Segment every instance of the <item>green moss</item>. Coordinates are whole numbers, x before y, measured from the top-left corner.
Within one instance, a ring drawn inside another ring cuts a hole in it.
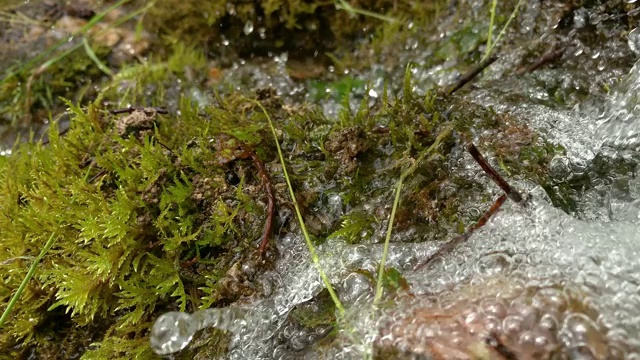
[[[275,160],[274,144],[267,131],[264,115],[236,91],[205,96],[198,104],[172,95],[184,79],[197,89],[202,81],[208,65],[203,51],[197,46],[178,42],[163,55],[155,55],[137,65],[126,65],[110,80],[105,82],[94,103],[84,110],[70,103],[71,129],[62,137],[52,128],[49,145],[23,144],[9,158],[0,158],[0,224],[4,239],[0,254],[0,303],[6,303],[23,278],[32,259],[53,232],[59,239],[42,262],[0,336],[0,352],[22,357],[30,350],[43,357],[60,350],[59,343],[89,358],[151,358],[147,329],[159,314],[172,310],[186,311],[229,304],[242,297],[260,296],[259,288],[239,265],[264,266],[255,258],[255,240],[260,238],[265,215],[264,191],[250,159],[238,152],[238,140],[252,147],[265,164]],[[449,161],[452,156],[459,156],[462,144],[479,127],[489,135],[478,145],[499,159],[507,171],[544,184],[546,164],[557,151],[513,119],[499,118],[492,112],[434,90],[421,97],[414,92],[409,66],[403,80],[404,97],[391,101],[385,91],[384,100],[371,107],[366,97],[357,109],[349,108],[349,91],[364,85],[348,78],[331,83],[317,83],[321,93],[329,87],[345,106],[336,119],[325,118],[319,109],[307,104],[285,106],[273,91],[262,89],[255,94],[276,121],[298,198],[309,226],[319,243],[329,235],[353,243],[366,242],[383,228],[392,189],[401,172],[446,129],[453,125],[458,136],[448,137],[429,161],[418,168],[406,181],[394,231],[421,234],[402,241],[419,241],[442,238],[471,225],[479,215],[463,214],[464,204],[483,195],[483,190]],[[160,116],[142,127],[120,132],[125,115],[113,116],[95,106],[106,103],[160,105],[168,101],[178,102],[179,115]],[[295,321],[305,328],[335,325],[333,303],[324,301],[312,312],[299,312]],[[202,339],[202,348],[194,348],[190,356],[218,357],[225,349],[228,334],[213,332]],[[290,207],[281,172],[271,171],[279,208]],[[391,288],[406,290],[407,284],[397,271],[390,269],[385,278]],[[325,194],[339,194],[345,213],[328,207]],[[52,323],[65,324],[58,334],[69,342],[48,335]],[[192,5],[186,13],[203,15],[202,5]],[[229,172],[239,176],[239,185],[225,181]],[[515,143],[501,141],[506,135],[523,140]],[[372,198],[378,209],[371,215]],[[177,27],[176,39],[186,30]]]
[[[253,2],[234,1],[190,2],[169,0],[156,2],[149,10],[145,19],[146,27],[153,32],[158,32],[171,43],[185,43],[192,44],[213,43],[218,44],[225,43],[230,46],[216,46],[215,52],[225,55],[230,52],[242,55],[261,55],[271,51],[293,51],[299,54],[312,54],[317,51],[332,49],[339,43],[345,44],[365,34],[367,29],[379,24],[381,20],[369,16],[352,14],[348,11],[339,10],[337,1],[301,1],[265,0]],[[404,4],[400,6],[389,0],[369,0],[362,2],[348,2],[354,9],[364,9],[385,15],[393,10],[394,14],[411,13],[413,6]],[[359,21],[353,21],[353,17],[357,17]],[[273,39],[288,39],[286,41]]]
[[[238,94],[215,98],[217,105],[199,110],[187,100],[180,104],[181,117],[163,116],[155,120],[155,129],[135,132],[122,139],[113,123],[122,120],[91,107],[85,111],[72,106],[72,128],[62,139],[53,130],[49,146],[24,145],[2,163],[0,221],[7,244],[1,249],[0,260],[11,259],[0,271],[4,285],[0,297],[5,302],[23,278],[28,261],[22,258],[37,253],[48,235],[55,232],[61,239],[45,258],[18,306],[14,309],[0,343],[4,351],[19,355],[13,344],[22,341],[41,352],[49,346],[49,340],[36,336],[46,323],[65,321],[78,329],[99,322],[106,326],[93,329],[96,347],[85,354],[86,358],[150,356],[147,340],[149,325],[161,313],[168,310],[192,311],[197,308],[228,304],[244,296],[260,295],[249,276],[238,271],[238,263],[249,261],[256,255],[253,239],[259,239],[265,214],[260,180],[248,170],[252,165],[249,159],[238,157],[236,141],[224,134],[230,134],[254,147],[264,161],[274,160],[273,147],[265,133],[265,118]],[[272,95],[263,95],[273,117],[287,130],[282,141],[294,174],[294,184],[299,191],[306,219],[324,211],[320,194],[329,182],[336,182],[331,191],[342,194],[352,209],[342,217],[319,221],[316,234],[335,236],[356,244],[379,229],[380,219],[364,215],[363,208],[374,195],[388,201],[388,192],[403,166],[432,143],[446,122],[440,111],[449,100],[430,94],[423,98],[411,93],[402,99],[373,111],[363,107],[355,113],[345,112],[339,121],[327,119],[311,107],[298,107],[292,117]],[[461,222],[469,225],[473,219],[458,216],[459,205],[478,188],[452,171],[445,160],[456,144],[451,140],[439,148],[440,154],[418,169],[407,181],[402,201],[417,203],[418,214],[398,212],[396,231],[418,226],[423,233],[417,241],[458,228]],[[333,323],[331,317],[313,315],[298,319],[305,327]],[[241,183],[234,186],[224,181],[228,170],[240,173]],[[388,274],[395,287],[406,287],[396,272]],[[459,192],[447,194],[441,184],[455,182]],[[316,150],[325,160],[310,160],[308,155]],[[458,131],[464,134],[466,121],[458,120]],[[280,174],[274,173],[273,182],[283,184]],[[389,127],[389,133],[376,131],[382,125]],[[284,198],[284,189],[277,186],[280,200]],[[507,157],[511,152],[494,146],[493,151],[504,151]],[[507,131],[495,122],[496,131]],[[361,145],[353,147],[355,135]],[[545,156],[537,164],[544,167]],[[221,340],[209,339],[222,346]]]
[[[120,138],[114,128],[115,117],[90,109],[86,112],[72,107],[72,129],[61,139],[53,129],[48,147],[32,144],[21,146],[3,165],[1,173],[3,244],[0,256],[7,263],[1,268],[2,284],[0,297],[5,303],[24,276],[28,257],[38,253],[46,234],[56,233],[59,239],[40,265],[36,276],[13,311],[0,341],[5,353],[20,353],[12,345],[21,340],[43,349],[48,340],[32,336],[40,327],[67,318],[76,326],[87,326],[95,321],[113,323],[96,354],[117,346],[124,357],[148,352],[147,329],[155,313],[170,309],[194,311],[206,293],[216,300],[204,304],[226,303],[243,294],[233,294],[228,280],[211,283],[193,281],[197,276],[184,276],[185,269],[204,278],[211,268],[218,268],[223,279],[237,253],[251,254],[254,246],[251,239],[260,238],[260,226],[239,226],[255,222],[264,216],[263,206],[254,203],[261,200],[257,193],[241,194],[243,187],[234,188],[225,182],[224,173],[228,166],[218,162],[220,153],[228,149],[211,149],[209,140],[239,122],[260,123],[221,108],[211,109],[217,120],[215,124],[206,118],[197,116],[186,102],[181,110],[186,116],[171,119],[173,129],[166,129],[165,119],[159,120],[155,132]],[[252,144],[251,127],[234,127],[236,134]],[[245,177],[244,181],[255,189],[260,187],[257,177]],[[19,169],[20,175],[13,176],[8,169]],[[160,139],[171,151],[164,148],[154,139]]]
[[[336,310],[327,290],[323,290],[312,300],[306,303],[294,307],[289,314],[289,320],[297,323],[309,330],[317,330],[318,327],[331,327],[335,326],[336,320],[335,314]]]

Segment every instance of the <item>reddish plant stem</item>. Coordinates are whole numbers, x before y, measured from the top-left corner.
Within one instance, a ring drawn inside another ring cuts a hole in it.
[[[517,203],[522,203],[523,199],[520,193],[511,187],[486,160],[472,142],[468,147],[468,151],[476,161],[489,176],[506,194],[510,199]]]
[[[562,57],[567,47],[561,47],[559,48],[553,48],[545,53],[533,63],[527,67],[518,71],[517,74],[520,75],[533,72],[546,65]]]
[[[255,151],[254,151],[247,145],[234,136],[230,135],[238,142],[239,146],[243,153],[238,158],[250,158],[257,169],[260,178],[265,191],[267,194],[267,212],[266,219],[258,251],[261,257],[264,257],[266,252],[272,229],[273,221],[275,210],[275,197],[272,184],[266,168]]]
[[[472,232],[476,230],[485,225],[490,218],[495,214],[504,203],[508,197],[504,194],[499,197],[496,200],[492,205],[489,210],[485,212],[481,218],[477,221],[475,225],[471,227],[469,231]]]
[[[444,245],[433,254],[430,256],[423,262],[417,265],[414,270],[418,270],[428,265],[435,259],[451,251],[460,244],[466,241],[476,230],[485,225],[488,220],[496,213],[506,200],[508,196],[504,195],[499,196],[489,210],[485,212],[479,220],[463,234],[455,237]]]
[[[428,257],[425,261],[417,265],[413,270],[418,270],[428,265],[435,259],[451,251],[460,244],[464,242],[478,229],[485,225],[488,221],[500,208],[508,197],[517,203],[522,203],[523,199],[519,192],[518,192],[509,185],[486,160],[472,142],[468,147],[468,151],[485,172],[492,178],[505,193],[497,198],[490,208],[481,217],[467,232],[454,238],[439,249],[432,255]]]
[[[259,175],[264,188],[267,194],[267,216],[264,227],[261,241],[258,249],[260,256],[264,257],[268,243],[270,237],[275,209],[275,197],[272,185],[267,170],[262,162],[254,151],[250,151],[249,154],[254,164],[258,170]]]
[[[480,73],[490,65],[497,60],[498,57],[495,54],[475,66],[466,73],[454,84],[446,91],[447,95],[451,95],[461,88],[466,84],[472,80]]]

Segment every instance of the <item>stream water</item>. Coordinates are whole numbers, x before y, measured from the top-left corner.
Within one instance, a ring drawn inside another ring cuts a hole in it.
[[[478,340],[491,337],[523,358],[541,358],[552,353],[570,359],[640,359],[640,266],[640,180],[637,175],[640,144],[640,62],[629,68],[607,65],[630,54],[637,54],[637,29],[630,32],[625,42],[586,46],[575,34],[589,22],[599,24],[592,13],[576,11],[566,40],[573,45],[562,69],[541,70],[534,78],[513,77],[501,80],[521,55],[517,48],[487,71],[477,87],[466,96],[479,105],[510,113],[552,142],[565,148],[566,153],[553,159],[549,172],[559,185],[585,181],[590,185],[575,189],[569,195],[576,206],[568,213],[554,207],[544,189],[524,179],[511,179],[516,187],[530,194],[525,206],[508,202],[489,223],[460,246],[427,267],[415,268],[442,246],[442,242],[391,244],[388,265],[401,271],[410,284],[412,296],[393,300],[395,304],[373,309],[374,284],[356,268],[375,273],[382,253],[381,245],[350,245],[330,240],[318,248],[321,263],[348,310],[337,339],[330,347],[313,347],[326,333],[300,329],[286,319],[291,309],[316,297],[324,288],[301,237],[291,234],[275,239],[281,256],[273,270],[264,274],[261,279],[268,295],[265,299],[244,309],[235,326],[229,354],[230,359],[277,359],[322,358],[359,359],[388,347],[413,356],[438,354],[455,359],[461,349],[471,349]],[[428,67],[417,67],[413,72],[416,90],[451,83],[458,74],[452,61]],[[359,76],[368,83],[368,88],[352,95],[354,109],[365,94],[373,98],[382,92],[383,81],[374,81],[389,69],[375,66]],[[426,39],[410,38],[395,60],[420,64],[434,54],[433,50],[416,51],[416,46]],[[534,21],[540,9],[531,4],[523,8],[523,24]],[[298,92],[288,83],[268,79],[268,83],[281,93]],[[323,105],[327,117],[335,116],[340,106],[329,98]],[[621,79],[605,96],[601,89]],[[479,172],[468,158],[470,172]],[[521,32],[535,31],[523,25]],[[452,34],[442,29],[441,38]],[[611,170],[623,163],[622,170]],[[560,89],[553,94],[548,88]]]
[[[414,270],[421,260],[434,253],[442,244],[437,242],[391,245],[388,265],[400,270],[410,283],[414,297],[376,313],[372,307],[374,286],[367,277],[350,269],[376,270],[382,251],[381,245],[346,245],[340,241],[328,241],[319,248],[321,263],[348,309],[337,344],[322,355],[308,349],[325,334],[305,332],[286,321],[292,307],[312,299],[324,288],[301,237],[291,234],[276,239],[281,256],[273,270],[265,274],[261,280],[270,295],[264,300],[247,308],[235,327],[229,359],[289,358],[359,358],[373,352],[372,345],[389,346],[415,354],[425,353],[436,344],[447,350],[464,340],[461,330],[443,326],[428,313],[451,311],[466,324],[480,324],[476,330],[504,334],[502,341],[518,351],[542,351],[561,345],[570,358],[620,358],[635,359],[640,357],[640,271],[640,181],[635,171],[604,176],[598,174],[598,163],[612,163],[621,159],[637,164],[640,141],[640,64],[636,64],[606,98],[603,106],[582,104],[571,109],[553,109],[543,105],[527,104],[510,110],[548,138],[566,148],[566,154],[551,162],[559,182],[585,175],[591,178],[593,186],[578,199],[580,205],[574,213],[568,214],[552,206],[544,190],[526,181],[517,181],[515,185],[529,193],[530,199],[524,207],[510,202],[484,227],[451,253],[427,267]],[[491,98],[485,90],[472,94],[477,100],[503,111],[498,98]]]
[[[155,352],[166,355],[187,347],[197,331],[210,331],[211,325],[232,332],[228,359],[359,359],[389,350],[415,357],[437,354],[452,359],[466,351],[481,353],[505,347],[519,358],[543,358],[552,353],[563,359],[640,359],[640,179],[637,173],[640,151],[640,61],[629,69],[626,60],[640,56],[640,34],[637,28],[623,34],[617,27],[609,35],[601,12],[578,8],[565,21],[566,31],[553,32],[561,21],[553,16],[553,4],[547,15],[540,9],[546,2],[534,1],[522,6],[517,37],[565,44],[567,50],[561,66],[542,69],[529,76],[512,75],[512,71],[524,57],[525,46],[510,49],[478,79],[465,98],[482,107],[509,114],[567,152],[552,159],[549,172],[557,185],[572,189],[564,193],[573,208],[563,210],[553,206],[547,190],[524,178],[509,178],[509,182],[529,197],[524,205],[507,202],[493,218],[465,242],[427,266],[420,265],[444,245],[445,241],[412,242],[410,237],[391,243],[387,265],[400,271],[410,285],[411,295],[398,296],[374,309],[374,284],[365,272],[375,274],[382,255],[381,234],[364,244],[352,245],[331,238],[317,248],[320,262],[347,310],[335,341],[328,345],[319,343],[327,336],[328,328],[305,329],[288,320],[293,309],[318,297],[324,287],[303,239],[296,231],[274,238],[279,256],[273,268],[258,277],[266,297],[254,303],[192,314],[168,313],[156,322],[150,339]],[[462,15],[443,16],[433,34],[416,33],[385,53],[368,69],[342,74],[366,84],[353,89],[349,103],[355,110],[366,96],[374,103],[384,90],[386,79],[402,79],[406,63],[413,63],[413,87],[420,92],[453,83],[460,74],[455,54],[445,61],[432,62],[442,48],[430,46],[460,35],[476,43],[485,29],[478,27],[461,35]],[[247,87],[247,78],[254,88],[273,87],[286,101],[313,100],[307,84],[292,80],[286,72],[287,53],[273,55],[271,67],[239,62],[224,74],[220,87]],[[486,24],[487,1],[458,1],[472,10],[476,24]],[[336,118],[344,102],[330,96],[317,102],[328,118]],[[344,210],[339,194],[330,196],[329,216],[339,219]],[[481,172],[468,154],[459,160],[470,178],[478,178]],[[179,89],[202,107],[209,101],[204,90]],[[390,207],[391,186],[387,197],[371,199],[370,208]],[[401,80],[389,84],[392,94],[401,94]],[[489,350],[475,350],[480,342],[485,343],[495,341]],[[488,189],[494,187],[487,177],[482,178]],[[586,41],[593,34],[607,39]],[[0,155],[11,153],[5,148]]]

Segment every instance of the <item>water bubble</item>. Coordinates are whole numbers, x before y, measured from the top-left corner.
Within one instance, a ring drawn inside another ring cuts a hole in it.
[[[606,345],[604,341],[602,333],[598,327],[587,315],[580,313],[572,313],[567,316],[564,321],[559,336],[567,348],[584,348],[597,357],[595,358],[601,358],[598,354],[606,355]]]
[[[475,270],[477,274],[486,276],[493,275],[500,273],[506,273],[510,272],[512,266],[510,257],[505,254],[501,253],[497,253],[484,256],[476,262],[475,266]]]
[[[522,321],[523,321],[521,317],[515,315],[511,315],[504,318],[502,324],[502,328],[504,332],[507,336],[511,335],[513,336],[519,334],[523,330]]]
[[[628,45],[631,51],[632,50],[636,55],[640,55],[640,30],[637,29],[639,28],[634,28],[628,35]]]
[[[574,12],[573,27],[575,29],[583,28],[586,24],[588,20],[589,15],[587,9],[583,8],[579,8],[581,9],[578,9]]]
[[[244,26],[243,31],[245,35],[249,35],[253,32],[254,28],[253,22],[250,20],[246,22]]]
[[[486,300],[481,302],[481,306],[483,313],[490,316],[494,316],[499,318],[503,318],[507,315],[507,310],[503,303],[502,303],[497,300]]]
[[[199,328],[196,322],[191,321],[191,315],[180,312],[169,312],[161,316],[154,324],[151,331],[151,348],[159,355],[165,355],[173,353],[183,349],[187,346]]]

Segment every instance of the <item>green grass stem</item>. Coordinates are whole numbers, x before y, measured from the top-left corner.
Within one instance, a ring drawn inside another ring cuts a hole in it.
[[[487,59],[490,55],[495,47],[499,42],[502,37],[505,33],[511,22],[516,16],[518,12],[519,8],[522,3],[522,0],[519,0],[509,18],[503,27],[502,27],[501,31],[496,39],[486,51],[485,54],[481,60],[481,62]],[[491,34],[493,20],[491,22],[489,29],[489,34]],[[493,13],[491,18],[493,19]]]
[[[320,264],[319,258],[309,235],[302,216],[301,211],[297,202],[295,195],[285,163],[283,154],[278,140],[276,131],[272,121],[266,109],[257,100],[247,99],[259,106],[267,119],[277,148],[278,156],[282,166],[284,176],[286,181],[290,196],[294,205],[295,210],[298,221],[313,262],[319,274],[335,305],[338,310],[340,317],[343,317],[345,311],[343,306]]]
[[[42,249],[38,257],[34,260],[29,269],[28,272],[17,290],[11,299],[7,306],[7,307],[0,318],[0,328],[3,327],[12,310],[12,309],[20,297],[26,286],[33,276],[39,263],[46,254],[50,249],[54,243],[57,238],[53,232],[50,237]]]
[[[495,15],[497,4],[497,0],[493,0],[492,5],[490,11],[490,22],[488,31],[487,40],[486,51],[484,56],[487,57],[490,52],[490,50],[492,46],[493,29],[495,21]]]
[[[374,301],[374,305],[378,304],[382,297],[383,289],[383,281],[385,265],[388,255],[388,251],[396,212],[399,205],[402,187],[405,179],[414,172],[418,165],[440,145],[444,139],[450,135],[452,131],[452,128],[447,128],[438,134],[434,143],[428,148],[422,152],[409,168],[402,173],[397,183],[395,193],[394,201],[391,212],[383,248],[383,252],[379,268]]]

